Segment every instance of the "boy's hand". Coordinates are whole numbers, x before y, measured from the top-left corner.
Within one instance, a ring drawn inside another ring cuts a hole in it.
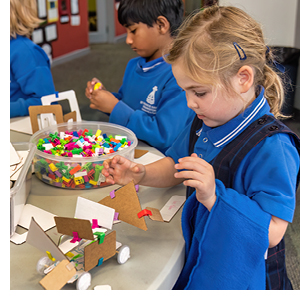
[[[92,92],[93,94],[95,84],[100,83],[101,83],[102,89],[105,89],[103,85],[97,78],[93,78],[92,80],[87,82],[87,86],[85,92],[86,97],[89,99],[92,97]]]
[[[197,156],[194,152],[190,157],[185,157],[178,160],[179,163],[174,166],[178,170],[184,170],[173,174],[177,178],[185,178],[184,185],[192,187],[196,189],[196,199],[200,202],[210,211],[214,204],[216,200],[215,187],[215,176],[213,168],[210,164],[205,161]]]
[[[105,160],[103,164],[104,168],[103,167],[102,173],[106,178],[106,182],[112,184],[116,184],[125,185],[133,180],[135,184],[138,184],[145,174],[145,169],[144,165],[138,164],[131,161],[119,155],[117,155],[112,158],[113,159]]]
[[[97,89],[92,92],[90,98],[90,108],[99,110],[106,113],[111,113],[113,109],[115,106],[119,101],[113,94],[105,90],[101,89]]]

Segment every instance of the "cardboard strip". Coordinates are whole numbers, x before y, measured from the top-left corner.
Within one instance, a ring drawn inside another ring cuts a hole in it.
[[[152,215],[149,215],[149,218],[154,221],[164,222],[164,221],[159,210],[155,208],[146,207],[146,211],[147,210],[151,211]]]
[[[63,217],[54,217],[58,233],[64,234],[66,235],[73,236],[73,232],[77,232],[79,238],[84,239],[93,240],[94,238],[92,230],[90,221],[88,220],[79,219]]]
[[[49,273],[39,282],[46,290],[59,290],[76,274],[76,270],[72,263],[71,263],[66,259],[62,261]]]
[[[84,271],[88,271],[97,266],[99,262],[99,259],[103,258],[103,262],[104,261],[114,256],[116,252],[116,231],[112,231],[112,232],[105,236],[103,243],[100,244],[96,241],[90,244],[84,248]]]

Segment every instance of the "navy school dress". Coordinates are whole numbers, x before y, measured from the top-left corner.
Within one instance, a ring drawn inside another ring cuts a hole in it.
[[[221,180],[226,188],[232,188],[233,181],[235,173],[239,165],[248,152],[262,140],[267,137],[277,133],[286,133],[292,136],[298,151],[300,155],[300,138],[281,122],[277,120],[271,115],[264,115],[264,116],[253,122],[247,129],[224,148],[210,163],[213,167],[215,172],[215,178]],[[280,289],[284,290],[293,289],[290,281],[287,275],[285,261],[285,250],[284,237],[277,246],[268,249],[268,255],[265,261],[266,273],[266,289],[271,290],[276,290]],[[196,115],[193,122],[190,133],[189,148],[189,156],[193,153],[194,147],[198,137],[196,133],[202,126],[202,120],[198,119]],[[187,190],[187,198],[194,192],[194,188],[188,187]],[[300,173],[298,173],[297,186],[298,187],[300,177]]]

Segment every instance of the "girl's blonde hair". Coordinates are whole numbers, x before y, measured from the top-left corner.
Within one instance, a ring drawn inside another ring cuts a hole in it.
[[[276,118],[284,117],[280,111],[284,101],[284,89],[281,79],[271,66],[274,59],[273,54],[265,44],[263,34],[260,25],[247,14],[243,11],[235,7],[221,7],[216,5],[207,8],[191,16],[180,27],[178,35],[175,39],[169,54],[166,58],[167,62],[174,63],[177,59],[181,58],[187,75],[194,81],[209,85],[215,88],[223,86],[229,94],[234,92],[230,82],[231,79],[243,65],[249,65],[255,69],[254,83],[255,87],[262,85],[265,89],[265,95],[269,103],[272,112]]]
[[[35,28],[39,26],[39,24],[44,21],[37,17],[37,5],[36,0],[10,0],[10,36],[16,39],[16,34],[29,37]]]

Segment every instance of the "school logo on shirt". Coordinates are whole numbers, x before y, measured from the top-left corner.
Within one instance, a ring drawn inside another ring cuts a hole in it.
[[[146,102],[152,105],[155,103],[155,93],[158,89],[157,86],[154,86],[151,93],[149,94],[146,100]]]
[[[155,94],[158,90],[158,87],[156,86],[154,86],[149,94],[146,99],[146,102],[143,101],[139,102],[143,105],[142,106],[141,110],[146,112],[150,114],[156,114],[156,112],[157,106],[153,106],[153,105],[155,102]]]

